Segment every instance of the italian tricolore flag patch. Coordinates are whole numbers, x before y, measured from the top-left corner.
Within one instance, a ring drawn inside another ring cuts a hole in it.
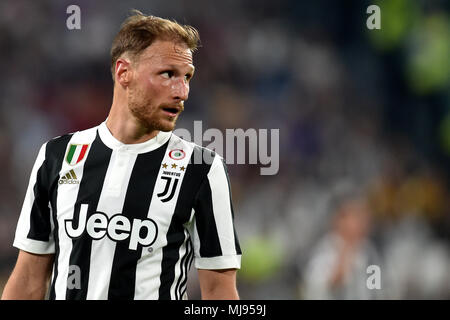
[[[69,148],[66,156],[66,160],[69,165],[75,165],[81,161],[82,161],[85,155],[89,145],[87,144],[79,145],[81,144],[71,144]]]

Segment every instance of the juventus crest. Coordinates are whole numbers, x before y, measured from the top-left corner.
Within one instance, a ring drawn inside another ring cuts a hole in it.
[[[162,202],[166,202],[170,201],[173,197],[175,193],[178,184],[179,178],[174,177],[162,176],[161,179],[166,180],[166,183],[163,191],[157,194],[157,195],[160,199]]]

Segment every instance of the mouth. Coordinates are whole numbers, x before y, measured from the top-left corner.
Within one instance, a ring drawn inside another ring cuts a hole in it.
[[[167,106],[169,107],[164,107],[162,108],[163,112],[172,117],[174,117],[179,113],[181,112],[181,108],[174,106]]]

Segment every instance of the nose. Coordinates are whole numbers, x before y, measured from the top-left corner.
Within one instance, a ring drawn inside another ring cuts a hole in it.
[[[175,79],[172,85],[172,94],[174,99],[180,100],[184,101],[188,99],[189,89],[189,83],[188,83],[183,79]]]

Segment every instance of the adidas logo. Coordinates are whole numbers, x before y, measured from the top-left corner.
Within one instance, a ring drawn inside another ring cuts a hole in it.
[[[72,169],[64,176],[59,180],[59,184],[78,184],[81,182],[79,182],[75,173],[73,169]]]

